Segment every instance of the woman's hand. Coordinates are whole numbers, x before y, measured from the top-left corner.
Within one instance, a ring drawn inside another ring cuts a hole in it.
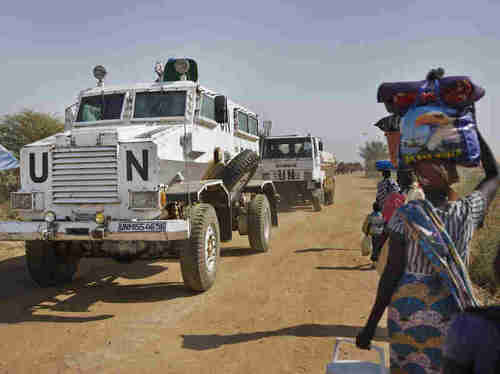
[[[361,349],[369,350],[371,347],[371,340],[373,339],[374,335],[374,330],[373,330],[366,327],[357,335],[356,340],[356,346]]]

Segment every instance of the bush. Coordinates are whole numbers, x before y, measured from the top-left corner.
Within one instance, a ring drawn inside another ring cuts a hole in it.
[[[472,281],[478,286],[484,288],[493,294],[499,292],[499,286],[496,281],[495,275],[493,271],[493,263],[500,240],[500,190],[495,200],[492,202],[485,220],[483,228],[476,232],[472,242],[471,253],[471,264],[469,270]],[[474,169],[459,169],[461,181],[457,187],[457,191],[461,195],[471,192],[484,177],[482,170]]]
[[[21,148],[26,145],[53,135],[64,130],[64,124],[57,116],[50,114],[37,112],[27,109],[17,113],[3,116],[0,120],[0,143],[11,152],[15,157],[19,159]],[[19,190],[19,169],[0,172],[0,203],[8,201],[10,192]]]

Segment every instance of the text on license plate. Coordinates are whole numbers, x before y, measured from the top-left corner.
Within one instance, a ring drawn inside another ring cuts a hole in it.
[[[135,222],[131,223],[119,223],[118,230],[120,232],[166,232],[166,222]]]

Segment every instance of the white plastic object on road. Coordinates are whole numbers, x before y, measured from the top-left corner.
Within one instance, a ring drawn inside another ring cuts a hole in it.
[[[384,348],[373,345],[370,348],[379,352],[380,363],[378,364],[366,361],[350,360],[338,360],[338,349],[340,343],[348,343],[356,345],[354,339],[343,338],[337,338],[334,348],[333,355],[333,361],[327,365],[326,374],[388,374],[388,370],[385,366],[385,357]]]

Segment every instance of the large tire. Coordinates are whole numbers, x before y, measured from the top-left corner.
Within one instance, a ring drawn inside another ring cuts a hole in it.
[[[317,190],[312,192],[312,200],[313,210],[316,212],[320,212],[322,209],[321,202],[322,204],[321,194],[324,192],[321,190]]]
[[[325,205],[333,205],[334,201],[334,190],[329,190],[325,191]]]
[[[206,291],[215,283],[218,261],[220,254],[220,231],[218,221],[215,210],[210,204],[200,203],[191,208],[190,217],[191,234],[189,239],[182,242],[180,253],[180,260],[182,276],[186,286],[195,291]]]
[[[249,204],[248,211],[248,235],[251,248],[261,252],[268,252],[271,236],[271,232],[272,220],[270,204],[266,195],[262,194],[257,194]]]
[[[230,193],[232,202],[236,201],[239,197],[241,192],[250,179],[253,177],[259,166],[259,158],[258,154],[250,150],[244,150],[232,159],[225,168],[218,173],[217,178],[223,180],[224,184]]]
[[[327,177],[324,190],[325,190],[325,205],[331,205],[334,203],[335,191],[335,180],[331,177]]]
[[[25,241],[26,253],[26,260],[28,272],[33,280],[41,287],[47,287],[59,285],[71,282],[77,270],[81,257],[75,253],[71,253],[70,242],[50,242],[37,240],[35,241]]]

